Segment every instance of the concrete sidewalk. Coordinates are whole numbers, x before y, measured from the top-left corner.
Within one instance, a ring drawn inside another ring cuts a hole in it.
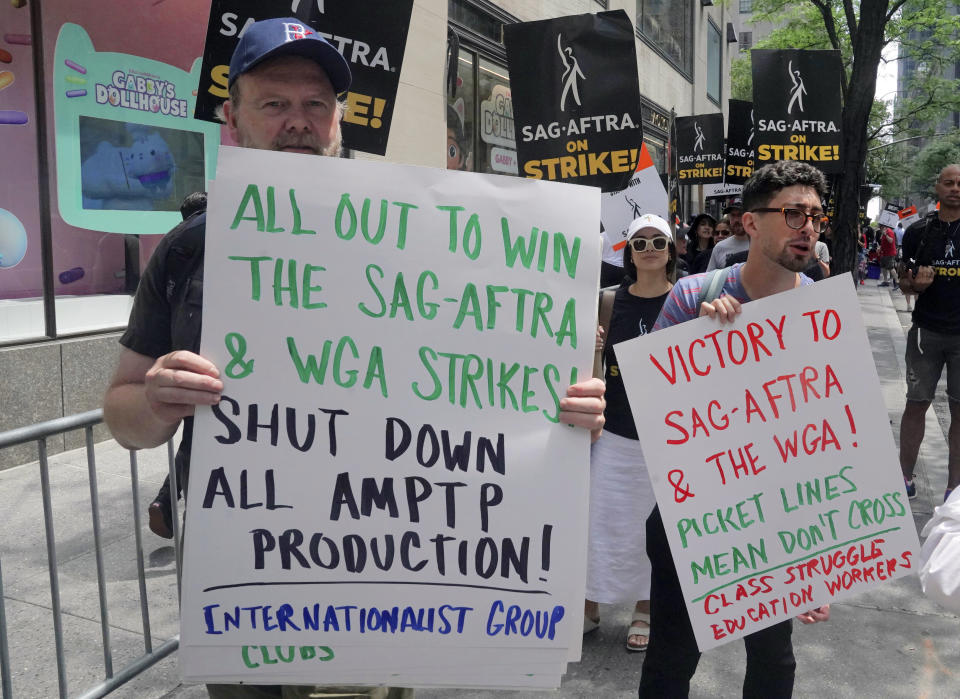
[[[833,606],[831,623],[794,627],[799,665],[795,697],[960,697],[960,626],[956,617],[924,599],[916,577],[909,577]],[[15,698],[58,696],[38,466],[34,463],[0,472],[0,510],[4,515],[2,568]],[[104,678],[85,450],[51,456],[51,480],[70,694],[75,697]],[[131,504],[131,478],[127,452],[111,441],[97,446],[96,453],[114,670],[143,653]],[[602,628],[584,638],[583,662],[572,665],[557,696],[566,698],[635,697],[643,655],[626,651],[623,645],[632,607],[602,607]],[[870,279],[858,294],[895,440],[904,403],[904,347],[909,318],[902,295],[879,287]],[[143,526],[152,637],[156,646],[177,633],[176,583],[171,542],[157,538]],[[920,497],[911,502],[918,531],[941,501],[946,477],[946,447],[941,419],[948,416],[942,390],[934,410],[928,414],[925,439],[916,475]],[[739,697],[744,664],[742,644],[732,643],[704,654],[690,695],[694,697]],[[190,699],[207,696],[202,687],[181,685],[174,654],[113,694],[118,697]],[[141,507],[145,510],[167,472],[166,450],[140,451]],[[506,699],[551,696],[540,692],[418,690],[419,699],[502,697]]]

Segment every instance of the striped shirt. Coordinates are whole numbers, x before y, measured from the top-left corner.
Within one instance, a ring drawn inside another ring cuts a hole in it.
[[[673,326],[698,317],[699,313],[698,299],[702,286],[707,280],[710,273],[704,273],[685,277],[678,280],[671,291],[653,328],[654,331]],[[719,296],[732,296],[742,303],[751,301],[744,288],[741,279],[742,263],[731,266]],[[800,278],[802,286],[813,284],[813,280],[801,273]]]

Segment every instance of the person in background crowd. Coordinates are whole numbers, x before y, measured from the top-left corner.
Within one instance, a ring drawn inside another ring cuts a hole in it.
[[[900,461],[908,497],[915,498],[917,493],[913,477],[919,449],[924,436],[925,415],[933,400],[944,366],[947,373],[947,395],[950,412],[950,425],[948,435],[948,472],[944,501],[960,482],[960,277],[947,272],[956,271],[960,249],[960,164],[949,164],[941,170],[934,187],[940,208],[910,226],[904,234],[899,284],[902,291],[918,294],[907,339],[906,359],[907,381],[907,400],[901,420],[900,437]]]
[[[690,271],[694,273],[695,261],[699,255],[711,251],[715,243],[715,232],[716,220],[708,214],[702,213],[695,217],[687,232],[687,238],[689,242],[687,246],[687,253],[683,257]],[[704,271],[700,269],[695,272]],[[678,243],[680,238],[678,235]]]
[[[722,211],[728,219],[732,235],[714,246],[706,271],[724,267],[730,264],[727,260],[728,255],[748,250],[750,246],[750,238],[746,235],[741,218],[743,207],[741,200],[736,198]]]
[[[689,268],[689,273],[693,274],[705,272],[710,260],[714,248],[716,244],[732,235],[730,228],[729,216],[724,215],[716,224],[714,231],[713,241],[710,247],[697,254]]]
[[[822,172],[805,163],[782,161],[759,167],[743,187],[743,225],[752,240],[747,261],[728,270],[720,297],[698,305],[697,298],[707,275],[693,275],[677,282],[664,305],[654,331],[669,327],[706,315],[722,323],[736,323],[742,304],[813,282],[800,273],[813,263],[814,233],[827,224],[821,202],[827,190]],[[647,520],[647,550],[651,563],[651,633],[639,689],[640,699],[686,697],[700,656],[658,506]],[[796,666],[792,643],[792,621],[788,620],[744,636],[747,663],[742,696],[760,699],[785,699],[792,695]],[[801,613],[797,618],[805,624],[829,620],[829,605]]]
[[[628,632],[625,647],[630,651],[645,651],[648,644],[650,567],[645,551],[644,522],[656,503],[614,351],[613,345],[650,332],[675,279],[675,269],[678,257],[668,222],[657,216],[648,214],[635,219],[628,228],[628,245],[624,251],[624,283],[617,289],[604,352],[607,408],[604,433],[591,449],[590,515],[584,633],[595,630],[600,622],[599,603],[636,603]]]
[[[819,239],[819,235],[815,231],[811,238],[816,241],[814,244],[814,254],[812,264],[802,273],[814,281],[820,281],[828,277],[830,272],[829,261],[829,255],[824,244]],[[827,256],[827,262],[821,262],[818,256],[821,252]],[[746,256],[742,259],[737,261],[746,261]]]
[[[864,285],[867,274],[868,239],[866,234],[861,228],[858,238],[858,253],[857,280],[860,285]]]
[[[822,240],[818,239],[815,244],[815,250],[814,255],[816,263],[822,276],[821,278],[826,278],[830,276],[830,264],[831,258],[829,249],[826,243]],[[819,238],[823,236],[818,233],[817,236]]]
[[[715,245],[733,234],[730,227],[730,220],[728,215],[724,215],[718,222],[715,229],[714,244]]]
[[[678,228],[675,236],[677,257],[676,262],[676,276],[679,278],[686,276],[690,273],[688,263],[685,257],[688,251],[689,227],[684,227],[682,231]]]
[[[891,228],[884,226],[880,229],[879,244],[879,259],[881,271],[881,280],[878,285],[882,287],[897,285],[896,265],[897,247],[895,233]]]
[[[833,244],[834,244],[832,223],[828,223],[820,237],[820,242],[823,242],[827,246],[828,252],[832,257],[833,253]]]

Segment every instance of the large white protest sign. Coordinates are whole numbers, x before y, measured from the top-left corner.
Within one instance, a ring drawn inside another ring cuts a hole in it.
[[[746,304],[732,325],[703,317],[616,345],[615,349],[699,648],[706,649],[913,571],[918,542],[872,357],[850,276],[845,275]]]
[[[198,411],[193,438],[181,627],[185,675],[191,679],[457,685],[557,686],[566,658],[579,658],[585,557],[589,435],[558,422],[559,400],[577,376],[588,376],[592,361],[599,266],[599,191],[586,187],[376,163],[222,147],[207,216],[202,353],[220,367],[226,388],[219,406]],[[416,648],[436,665],[406,673],[398,648]],[[490,664],[514,668],[503,675],[479,672],[468,648],[482,649]],[[244,649],[255,648],[261,660],[245,662]],[[295,666],[276,658],[302,658]]]

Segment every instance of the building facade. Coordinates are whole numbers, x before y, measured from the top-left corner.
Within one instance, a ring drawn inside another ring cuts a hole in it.
[[[738,51],[742,54],[748,52],[759,42],[771,34],[775,27],[774,23],[768,20],[756,19],[754,11],[754,0],[736,0],[730,3],[731,11],[734,16],[733,21],[737,34]]]
[[[899,55],[897,63],[897,98],[894,102],[894,114],[898,116],[905,111],[905,97],[916,97],[919,89],[914,86],[914,81],[917,76],[932,70],[937,71],[944,80],[960,81],[960,61],[952,61],[945,58],[946,48],[938,62],[926,60],[911,51],[906,41],[899,45]],[[947,112],[938,124],[922,123],[914,119],[907,127],[921,132],[930,131],[937,134],[953,133],[960,130],[960,111]],[[931,140],[927,137],[917,137],[896,146],[901,154],[901,162],[910,162]],[[907,201],[929,201],[930,189],[926,186],[915,190],[903,192]],[[908,36],[908,43],[915,46],[931,41],[930,32],[911,31]],[[948,14],[955,16],[960,15],[960,2],[948,3]],[[911,4],[907,3],[903,9],[904,14],[912,11]],[[909,181],[905,177],[905,185]]]
[[[191,190],[203,189],[214,172],[216,145],[229,142],[217,126],[183,116],[181,128],[164,132],[163,144],[134,125],[80,112],[70,119],[72,98],[89,88],[90,66],[116,64],[112,79],[135,85],[139,76],[175,75],[156,82],[170,92],[163,106],[174,114],[191,100],[203,51],[210,3],[179,0],[136,2],[46,0],[0,4],[0,143],[6,174],[0,186],[0,371],[2,390],[0,431],[98,407],[118,351],[117,338],[125,325],[139,274],[163,231],[177,222],[176,201]],[[644,137],[659,172],[664,173],[671,112],[678,116],[727,111],[730,58],[737,52],[735,16],[728,4],[694,0],[415,0],[385,159],[394,162],[517,176],[517,164],[509,74],[502,28],[511,23],[610,10],[624,10],[634,23]],[[139,147],[141,156],[178,162],[176,187],[144,175],[139,181],[154,195],[164,186],[165,211],[143,205],[143,198],[111,181],[110,167]],[[703,190],[688,187],[686,212],[703,207]],[[351,157],[377,159],[381,157],[353,151]],[[8,449],[6,465],[18,458]]]

